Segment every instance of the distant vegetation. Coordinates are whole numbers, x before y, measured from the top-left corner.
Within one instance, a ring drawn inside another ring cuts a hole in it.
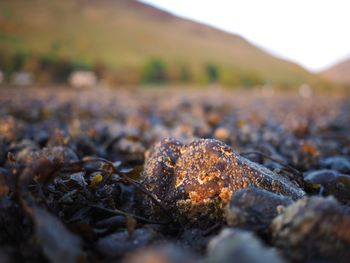
[[[320,83],[320,78],[308,72],[299,66],[275,57],[263,51],[236,35],[226,33],[210,27],[180,18],[133,0],[68,1],[22,0],[12,0],[10,1],[0,1],[0,70],[5,72],[8,77],[13,71],[26,70],[34,74],[36,82],[43,83],[53,82],[64,83],[72,71],[84,69],[94,71],[100,80],[109,85],[122,85],[183,83],[204,84],[217,83],[227,86],[251,86],[265,83],[289,86],[305,83]]]
[[[49,83],[66,83],[71,73],[77,70],[87,70],[95,72],[98,78],[110,85],[127,84],[155,84],[178,83],[197,83],[204,84],[219,83],[225,86],[251,86],[260,84],[264,84],[263,79],[255,72],[243,72],[222,70],[217,66],[211,63],[203,65],[199,77],[194,78],[190,68],[186,65],[178,65],[169,67],[161,58],[154,58],[146,60],[142,68],[131,68],[123,70],[114,70],[101,61],[91,64],[86,64],[62,57],[57,57],[54,53],[42,54],[32,54],[25,52],[12,52],[6,49],[0,48],[0,67],[4,72],[8,80],[13,72],[24,71],[33,73],[36,83],[42,84]]]
[[[66,83],[70,74],[75,70],[82,69],[89,70],[93,68],[89,65],[86,65],[69,60],[71,59],[57,58],[51,54],[31,54],[24,52],[18,52],[12,53],[0,48],[0,67],[4,72],[8,80],[12,73],[19,71],[25,71],[33,73],[35,77],[37,83]]]
[[[158,59],[152,59],[146,64],[144,69],[143,70],[143,81],[147,83],[164,83],[168,81],[168,75],[166,66],[162,60]]]

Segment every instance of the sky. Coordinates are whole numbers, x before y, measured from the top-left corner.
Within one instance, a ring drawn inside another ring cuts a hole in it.
[[[350,0],[224,0],[142,0],[141,2],[148,3],[182,17],[210,25],[231,33],[238,34],[257,46],[277,56],[297,63],[314,72],[320,71],[338,62],[350,57]]]

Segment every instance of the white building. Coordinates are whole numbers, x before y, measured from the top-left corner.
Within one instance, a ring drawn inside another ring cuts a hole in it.
[[[91,71],[75,71],[73,72],[72,72],[69,78],[69,84],[73,87],[78,88],[93,87],[97,85],[97,77],[95,73]]]

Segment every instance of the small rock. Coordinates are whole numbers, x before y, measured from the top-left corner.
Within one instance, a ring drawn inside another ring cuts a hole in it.
[[[0,136],[0,166],[5,162],[6,158],[6,152],[7,152],[5,144],[3,139]]]
[[[332,197],[323,198],[319,197],[312,197],[302,199],[286,208],[285,212],[274,219],[271,227],[273,235],[271,240],[275,246],[282,249],[287,258],[299,262],[348,262],[350,255],[350,216],[340,204]]]
[[[230,202],[225,210],[225,217],[228,225],[256,231],[260,234],[266,234],[269,226],[273,219],[287,206],[293,203],[292,199],[282,195],[276,194],[262,189],[252,188],[243,189],[235,192]]]
[[[0,129],[0,135],[4,140],[7,143],[15,141],[19,139],[24,135],[25,129],[25,123],[11,116],[12,117],[7,117],[0,119],[0,124],[1,122]]]
[[[311,172],[305,174],[305,181],[307,186],[312,189],[316,188],[320,188],[320,193],[325,196],[332,195],[336,197],[340,202],[345,203],[350,202],[350,175],[342,174],[334,170],[329,170],[323,169],[325,170],[319,170]]]
[[[188,228],[184,230],[179,239],[184,248],[188,249],[195,252],[199,254],[203,253],[205,250],[210,237],[211,236],[207,234],[208,228],[203,229],[197,228]]]
[[[97,242],[96,247],[99,252],[104,255],[111,258],[115,258],[120,256],[127,252],[129,252],[138,248],[145,246],[149,244],[156,239],[157,235],[153,230],[144,228],[140,228],[135,230],[131,236],[129,234],[127,230],[124,230],[107,236],[99,239]]]
[[[263,245],[262,242],[249,232],[244,231],[240,230],[228,229],[224,229],[219,235],[214,238],[209,242],[208,250],[208,256],[204,262],[209,263],[229,263],[233,262],[248,263],[253,263],[257,262],[266,263],[280,263],[285,262],[278,253],[274,249],[270,249]]]
[[[121,215],[115,215],[117,216],[108,217],[110,218],[103,219],[99,221],[95,224],[97,228],[112,227],[125,227],[126,225],[127,220],[125,216]]]
[[[45,158],[51,162],[63,163],[67,163],[77,161],[79,160],[77,156],[73,150],[68,147],[62,146],[55,146],[57,147],[48,148],[44,148],[41,150],[34,150],[26,152],[26,154],[23,153],[17,156],[18,160],[22,165],[28,165],[32,163],[37,160]]]
[[[218,124],[219,124],[222,119],[222,118],[219,113],[214,112],[210,112],[207,116],[207,123],[212,126],[214,126]]]
[[[0,167],[0,198],[7,195],[9,193],[10,189],[9,183],[8,180],[8,175],[7,170],[3,169],[5,168]]]
[[[25,154],[19,155],[16,160],[21,168],[20,175],[21,173],[20,179],[24,184],[28,183],[34,179],[43,184],[46,185],[51,182],[60,167],[64,164],[71,162],[77,161],[78,158],[74,151],[67,147],[61,146],[58,146],[50,148],[45,148],[41,150],[37,151],[29,151]]]
[[[216,128],[213,136],[214,138],[219,140],[224,141],[228,140],[230,136],[230,131],[227,129],[223,127],[219,127],[217,128]]]
[[[350,161],[346,158],[342,156],[337,156],[333,157],[329,157],[321,160],[320,163],[321,167],[324,168],[334,170],[336,170],[342,173],[349,174],[350,174]]]
[[[126,163],[131,162],[139,163],[143,163],[144,159],[144,154],[146,150],[142,143],[135,138],[129,138],[125,135],[124,135],[114,141],[111,142],[107,148],[107,152],[113,155],[115,159],[122,160],[122,162]]]

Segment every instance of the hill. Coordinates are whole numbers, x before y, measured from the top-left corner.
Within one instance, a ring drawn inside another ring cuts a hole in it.
[[[321,73],[322,76],[331,81],[332,81],[343,84],[350,84],[350,58],[349,58],[329,68],[322,72]]]
[[[101,0],[97,1],[89,0],[56,1],[36,0],[12,0],[10,1],[0,1],[0,45],[2,49],[11,52],[21,52],[27,54],[35,54],[44,55],[53,59],[63,58],[74,61],[82,65],[100,65],[118,73],[121,78],[142,80],[147,72],[157,71],[163,74],[162,70],[166,68],[166,78],[171,79],[190,79],[196,81],[203,81],[207,78],[216,79],[220,73],[220,81],[229,84],[236,84],[238,78],[242,82],[246,76],[248,82],[252,80],[272,83],[295,84],[312,81],[315,77],[301,67],[293,63],[277,58],[258,48],[239,36],[227,33],[211,27],[178,17],[142,3],[131,0]]]

